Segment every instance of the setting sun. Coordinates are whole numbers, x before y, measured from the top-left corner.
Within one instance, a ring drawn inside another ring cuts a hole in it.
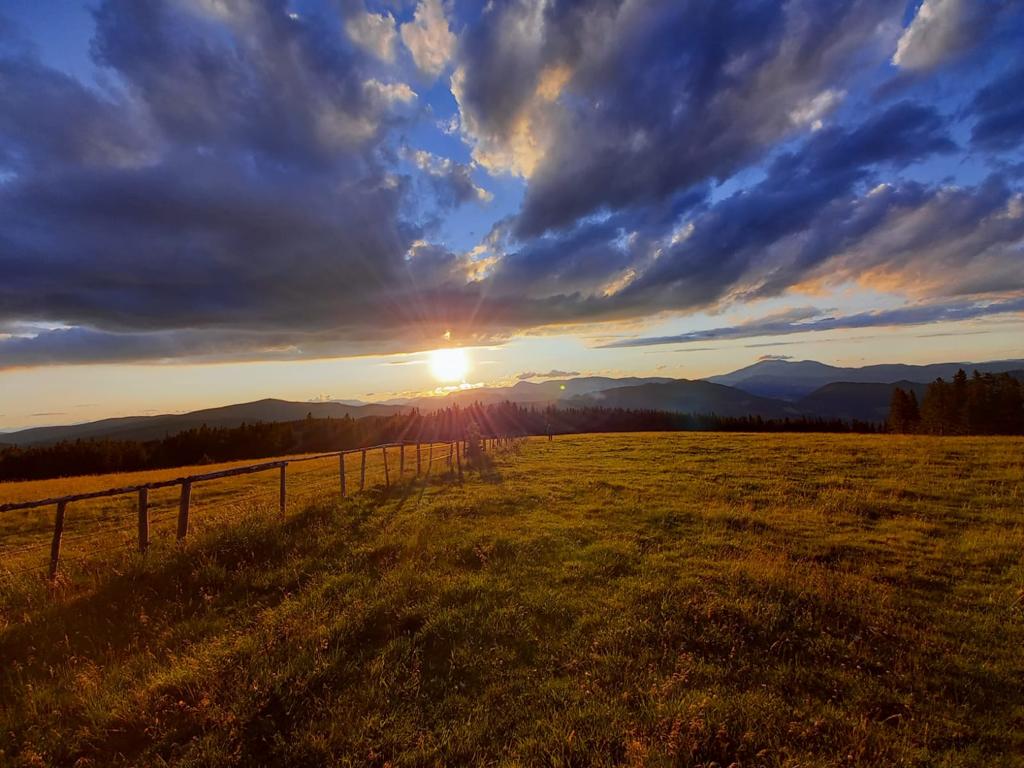
[[[439,382],[462,382],[469,370],[469,359],[464,349],[456,348],[437,349],[430,353],[430,367],[433,375]]]

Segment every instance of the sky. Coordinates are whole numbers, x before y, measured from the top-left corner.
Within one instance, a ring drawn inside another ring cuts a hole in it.
[[[651,375],[698,378],[777,356],[852,365],[1024,358],[1024,0],[735,0],[490,0],[5,0],[0,6],[0,430],[185,410],[262,398],[379,400],[431,391],[575,375]],[[463,349],[467,370],[439,377],[432,350]]]

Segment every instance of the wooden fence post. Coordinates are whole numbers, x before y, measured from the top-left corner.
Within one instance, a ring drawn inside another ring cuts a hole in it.
[[[405,442],[401,440],[400,445],[400,456],[399,479],[399,483],[404,477],[405,455]]]
[[[455,453],[457,465],[458,479],[461,485],[463,479],[462,463],[461,456],[461,452],[458,441],[456,441],[455,446]]]
[[[141,488],[138,493],[138,544],[140,553],[145,554],[148,548],[149,542],[148,488]]]
[[[284,516],[286,508],[286,469],[287,463],[283,461],[280,466],[280,479],[279,498],[280,514]]]
[[[421,446],[418,441],[416,444],[416,476],[419,477],[421,473]]]
[[[447,448],[449,448],[447,460],[448,468],[451,472],[453,465],[453,445],[450,441]]]
[[[386,487],[390,487],[390,481],[389,472],[387,451],[387,447],[385,445],[382,449],[383,460],[385,477],[385,483]]]
[[[49,573],[49,579],[55,578],[57,572],[61,546],[62,535],[64,526],[66,506],[67,502],[62,501],[57,503],[54,531],[51,546]]]
[[[187,536],[189,528],[190,498],[191,492],[191,480],[183,480],[181,487],[178,522],[177,527],[177,540],[181,541]]]
[[[363,491],[365,487],[366,465],[366,451],[367,450],[363,449],[361,455],[360,482],[360,491]]]
[[[342,497],[346,497],[346,486],[345,463],[345,453],[343,452],[339,454],[339,472],[340,492]]]

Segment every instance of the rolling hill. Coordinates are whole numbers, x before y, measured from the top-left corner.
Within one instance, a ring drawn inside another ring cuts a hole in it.
[[[388,403],[352,404],[359,401],[298,402],[270,399],[199,410],[187,413],[113,418],[80,424],[32,428],[3,434],[3,443],[22,446],[52,444],[63,440],[98,439],[148,440],[155,439],[205,425],[211,427],[233,427],[244,423],[293,421],[311,414],[317,418],[333,418],[390,415],[416,408],[428,412],[456,405],[485,404],[509,401],[520,403],[547,404],[575,396],[626,385],[674,381],[663,377],[641,378],[580,377],[574,379],[554,380],[537,383],[523,381],[509,387],[481,388],[455,392],[445,396],[423,397]]]
[[[751,415],[769,418],[780,418],[800,415],[799,410],[791,404],[777,400],[755,396],[735,388],[702,380],[679,379],[661,383],[651,383],[632,386],[619,387],[572,398],[567,402],[572,405],[590,405],[616,408],[660,410],[696,414],[713,414],[730,417]]]
[[[890,384],[878,383],[838,382],[827,384],[796,402],[796,408],[808,416],[877,422],[883,422],[887,419],[893,390],[899,388],[914,392],[920,403],[929,385],[910,381],[899,381]]]
[[[510,387],[478,388],[455,392],[439,397],[423,397],[410,400],[409,404],[425,411],[448,407],[454,404],[467,405],[474,403],[486,404],[509,401],[518,403],[544,405],[621,387],[672,382],[677,380],[664,377],[628,377],[622,378],[600,377],[579,377],[577,378],[552,380],[536,383],[523,380]]]
[[[211,427],[235,427],[243,423],[289,421],[301,419],[310,414],[317,418],[334,418],[390,415],[408,410],[402,406],[376,405],[351,406],[335,402],[296,402],[274,399],[264,400],[199,410],[188,413],[115,418],[74,425],[33,428],[5,434],[4,442],[18,446],[41,445],[65,440],[97,439],[151,440],[205,425]]]
[[[1024,361],[1015,360],[980,363],[949,363],[929,365],[876,365],[859,368],[843,368],[812,361],[766,360],[728,374],[695,380],[654,377],[583,377],[536,382],[522,381],[512,386],[468,389],[446,395],[358,405],[343,401],[299,402],[271,399],[199,410],[187,413],[113,418],[81,424],[32,428],[3,434],[0,444],[25,446],[49,444],[65,440],[95,439],[151,440],[205,425],[211,427],[233,427],[247,423],[291,421],[306,417],[333,418],[390,415],[417,408],[426,413],[455,405],[490,404],[507,401],[538,406],[555,405],[586,405],[734,416],[754,415],[769,418],[808,416],[881,422],[885,420],[893,387],[915,390],[921,400],[926,384],[940,376],[951,378],[959,369],[1009,373],[1024,380]]]

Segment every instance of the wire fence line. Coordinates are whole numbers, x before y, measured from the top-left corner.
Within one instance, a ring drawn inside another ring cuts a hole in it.
[[[40,566],[32,563],[34,554],[42,559],[49,548],[48,578],[55,579],[62,558],[67,559],[66,545],[90,545],[85,556],[122,548],[134,538],[139,552],[146,553],[155,537],[185,540],[194,524],[193,513],[216,510],[222,514],[204,518],[204,522],[224,522],[224,512],[248,503],[276,506],[282,516],[290,503],[336,493],[343,497],[382,485],[387,488],[408,478],[429,479],[436,464],[442,464],[461,482],[463,475],[462,464],[470,449],[466,440],[439,442],[398,442],[250,464],[217,471],[40,499],[0,504],[0,515],[55,507],[50,539],[4,546],[0,539],[0,572],[10,576],[33,571]],[[69,505],[85,501],[122,497],[135,510],[135,534],[126,526],[124,502],[105,507],[84,532],[67,532]],[[210,497],[193,499],[194,492],[204,488],[202,483],[264,473],[277,475],[275,483],[239,496],[236,488],[210,488]],[[25,528],[0,530],[0,537],[16,533],[21,538],[50,528],[39,523],[26,533]],[[483,451],[512,440],[504,437],[483,437],[478,444]],[[307,470],[303,467],[336,458],[335,469]],[[151,492],[177,487],[177,497],[151,498]],[[336,477],[334,491],[328,491],[327,480]],[[296,467],[290,484],[288,467]],[[122,539],[114,546],[109,546],[112,538]]]

